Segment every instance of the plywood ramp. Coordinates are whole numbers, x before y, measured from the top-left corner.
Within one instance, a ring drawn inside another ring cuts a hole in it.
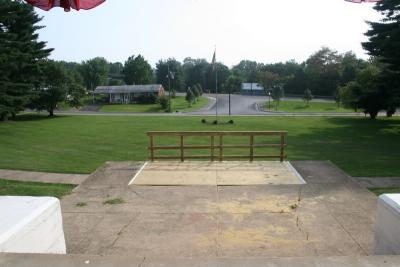
[[[231,185],[251,185],[286,184],[303,184],[304,180],[300,176],[288,162],[270,161],[244,162],[195,162],[150,162],[146,164],[139,174],[132,180],[131,184],[138,185]]]

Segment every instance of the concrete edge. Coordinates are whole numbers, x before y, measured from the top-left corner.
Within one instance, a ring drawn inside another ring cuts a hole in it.
[[[291,161],[284,161],[285,165],[297,176],[302,184],[307,184],[307,183],[301,175],[293,166],[290,162]]]
[[[147,160],[136,173],[129,183],[128,182],[128,186],[132,184],[133,184],[136,179],[144,169],[147,165],[149,163]]]
[[[353,257],[349,256],[345,257],[319,257],[277,258],[166,258],[164,259],[116,255],[112,256],[78,255],[56,255],[34,254],[4,254],[0,253],[0,266],[5,267],[11,266],[16,267],[73,267],[94,266],[98,267],[113,266],[126,266],[181,267],[185,266],[210,267],[241,267],[245,266],[254,267],[263,267],[267,266],[282,267],[304,267],[308,266],[321,267],[382,267],[380,266],[391,267],[400,266],[400,256],[365,256]]]

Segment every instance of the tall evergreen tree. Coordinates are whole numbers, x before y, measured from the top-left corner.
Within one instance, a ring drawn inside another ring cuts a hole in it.
[[[9,0],[0,0],[0,119],[4,120],[10,115],[15,116],[18,112],[23,110],[25,106],[29,101],[30,92],[39,81],[40,77],[40,62],[49,56],[52,50],[46,48],[46,43],[38,41],[38,35],[36,31],[44,27],[37,25],[42,20],[33,10],[33,8],[20,0],[13,1]]]
[[[400,106],[400,23],[400,5],[399,0],[385,0],[377,3],[374,7],[374,9],[381,13],[384,17],[380,22],[369,22],[371,29],[366,34],[369,38],[368,42],[363,43],[363,47],[368,51],[370,55],[377,57],[380,62],[384,64],[379,86],[381,91],[381,94],[386,96],[385,107],[389,116],[393,114],[396,108]]]
[[[400,49],[399,51],[400,44],[400,5],[399,0],[385,0],[377,3],[374,7],[374,9],[381,13],[385,17],[379,22],[368,22],[371,28],[365,35],[369,37],[369,41],[363,43],[363,47],[368,51],[370,55],[380,58],[382,62],[387,64],[390,69],[394,71],[400,71]]]

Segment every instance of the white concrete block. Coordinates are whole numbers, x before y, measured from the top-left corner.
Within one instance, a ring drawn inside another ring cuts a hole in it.
[[[16,197],[6,196],[0,198],[0,252],[19,253],[33,253],[56,254],[66,254],[66,247],[63,229],[61,209],[59,199],[50,197]]]
[[[385,194],[380,196],[378,202],[376,223],[375,230],[374,251],[376,255],[400,255],[400,194]]]

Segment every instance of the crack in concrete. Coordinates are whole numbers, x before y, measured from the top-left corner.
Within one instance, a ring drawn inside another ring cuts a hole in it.
[[[309,233],[305,230],[304,229],[303,224],[298,214],[296,217],[296,226],[301,233],[304,234],[306,242],[307,241],[309,241]],[[298,199],[297,203],[296,212],[298,211],[301,206],[302,194],[302,187],[299,187],[298,195]]]
[[[344,226],[337,218],[337,217],[333,215],[330,211],[328,211],[329,213],[339,225],[346,234],[350,237],[365,254],[366,256],[370,255],[368,253],[362,246]]]
[[[146,260],[146,257],[144,257],[142,261],[140,262],[142,263],[139,263],[138,267],[142,267]]]
[[[110,246],[107,249],[114,247],[115,244],[121,236],[124,230],[131,225],[133,221],[138,217],[136,216],[132,218],[127,224],[123,226],[117,234],[117,236]],[[142,215],[139,212],[138,216]]]

